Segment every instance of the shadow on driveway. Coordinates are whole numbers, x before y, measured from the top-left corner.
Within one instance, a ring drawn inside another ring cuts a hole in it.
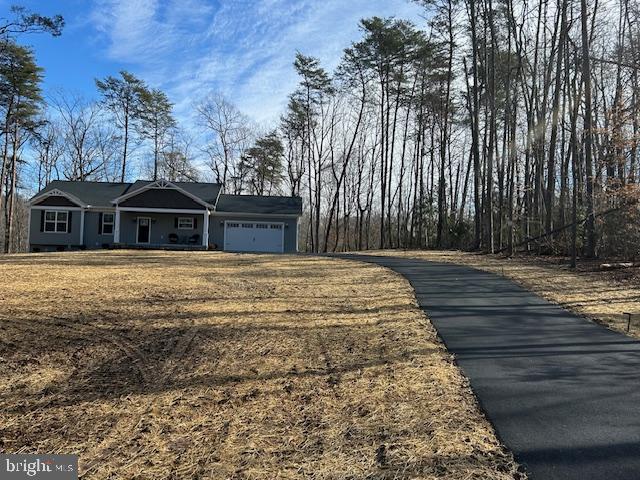
[[[446,345],[467,377],[482,406],[501,439],[512,451],[533,479],[553,480],[640,479],[640,343],[563,309],[522,288],[509,280],[494,274],[462,266],[414,259],[380,256],[338,255],[343,258],[368,262],[387,267],[404,276],[413,286],[419,304],[428,315]]]

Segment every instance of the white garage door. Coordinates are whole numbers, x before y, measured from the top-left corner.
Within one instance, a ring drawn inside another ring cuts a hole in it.
[[[225,221],[225,241],[224,250],[230,251],[249,252],[275,252],[279,253],[283,252],[284,242],[284,224],[280,223],[264,222]]]

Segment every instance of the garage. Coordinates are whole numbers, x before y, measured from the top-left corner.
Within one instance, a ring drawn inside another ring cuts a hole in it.
[[[255,222],[230,220],[225,222],[224,229],[224,250],[228,251],[247,252],[261,252],[282,253],[284,250],[284,224],[280,222]]]

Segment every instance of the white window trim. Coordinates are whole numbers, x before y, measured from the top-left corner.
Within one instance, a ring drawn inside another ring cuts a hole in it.
[[[195,226],[194,217],[178,217],[178,222],[177,220],[178,226],[178,230],[194,230]],[[189,227],[181,226],[181,222],[185,220],[189,222],[190,222],[191,226]]]
[[[102,217],[101,234],[104,235],[114,235],[115,229],[115,213],[113,212],[104,212],[102,213]],[[111,233],[105,233],[104,229],[105,225],[111,225],[112,229]],[[112,221],[110,222],[106,222],[105,220],[105,216],[108,215],[112,215]]]
[[[44,216],[43,233],[68,234],[68,229],[69,211],[63,210],[54,210],[44,210]],[[66,220],[63,222],[58,220],[58,213],[66,213]],[[47,214],[52,213],[56,216],[54,221],[47,220]],[[48,230],[46,229],[47,223],[54,223],[54,231]],[[65,227],[64,231],[58,231],[58,223],[64,223]]]

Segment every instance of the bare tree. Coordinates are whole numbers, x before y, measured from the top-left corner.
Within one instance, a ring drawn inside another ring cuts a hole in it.
[[[226,185],[230,179],[232,186],[230,190],[235,193],[240,193],[244,186],[244,173],[241,163],[242,157],[253,141],[254,135],[254,129],[248,117],[238,110],[235,106],[219,93],[214,93],[202,100],[196,107],[200,122],[209,136],[209,141],[204,150],[209,158],[209,166],[214,174],[216,182]]]
[[[61,173],[66,179],[79,181],[108,179],[115,157],[116,152],[119,147],[115,133],[106,129],[105,124],[104,112],[99,104],[88,101],[77,95],[61,92],[51,99],[52,108],[56,113],[58,118],[57,127],[64,149],[62,160]]]

